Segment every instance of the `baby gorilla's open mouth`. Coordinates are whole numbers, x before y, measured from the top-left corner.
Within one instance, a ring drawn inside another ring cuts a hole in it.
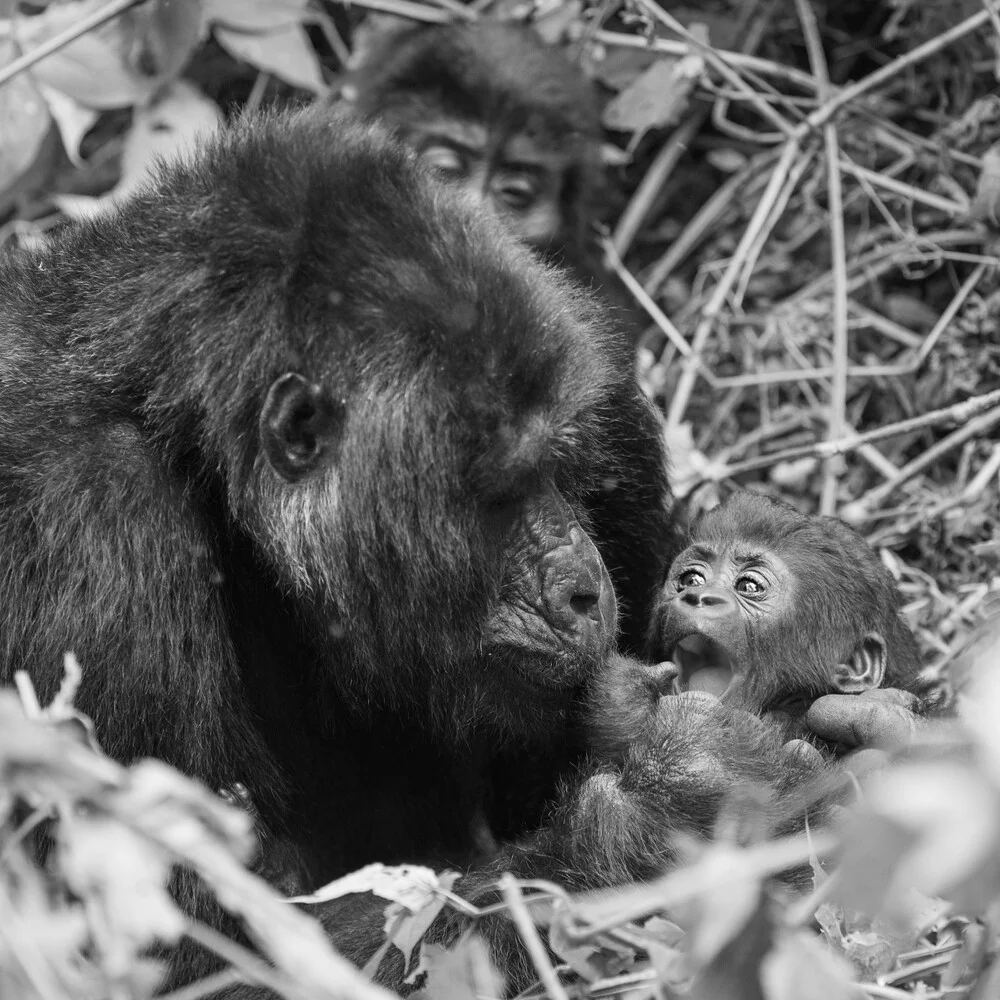
[[[703,691],[718,697],[726,691],[734,675],[734,665],[727,651],[718,643],[702,635],[692,634],[681,639],[674,648],[671,659],[681,670],[680,683],[683,691]]]

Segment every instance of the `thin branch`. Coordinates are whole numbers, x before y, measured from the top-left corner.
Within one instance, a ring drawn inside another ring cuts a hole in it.
[[[922,345],[913,362],[914,370],[923,364],[943,332],[951,323],[955,316],[982,279],[990,265],[982,262],[969,276],[949,303]]]
[[[776,201],[780,195],[789,172],[799,154],[799,142],[792,140],[787,143],[734,253],[723,276],[715,288],[709,301],[702,310],[702,318],[692,340],[692,357],[685,359],[679,380],[670,402],[667,419],[668,429],[675,430],[682,420],[701,366],[701,357],[718,317],[739,274],[744,260],[758,233],[764,226]]]
[[[742,306],[743,300],[761,254],[773,231],[781,219],[792,196],[798,188],[799,183],[813,161],[814,152],[810,149],[795,163],[789,173],[782,191],[772,207],[768,218],[758,233],[754,242],[748,251],[741,270],[741,275],[732,296],[731,305],[732,310],[739,310]]]
[[[544,985],[550,1000],[569,1000],[568,995],[558,977],[521,893],[517,882],[513,875],[506,873],[499,879],[499,886],[511,917],[524,943],[541,981]]]
[[[743,80],[735,70],[710,46],[705,44],[695,36],[680,22],[660,7],[652,0],[636,0],[651,17],[688,42],[688,52],[696,52],[739,92],[745,95],[747,99],[764,119],[785,135],[792,136],[793,126]]]
[[[848,355],[846,243],[844,228],[839,142],[835,124],[828,120],[824,126],[824,140],[827,168],[833,286],[833,378],[831,383],[828,440],[844,438],[847,425],[846,412]],[[826,61],[814,12],[807,0],[796,0],[796,6],[813,73],[817,81],[819,97],[825,102],[830,97],[831,89]],[[826,461],[820,500],[820,512],[829,515],[835,510],[844,461],[837,456]]]
[[[201,1000],[205,998],[214,996],[218,993],[234,985],[247,983],[246,979],[232,968],[226,968],[221,971],[192,983],[168,994],[161,994],[157,996],[157,1000]]]
[[[810,75],[792,67],[759,57],[730,50],[713,48],[714,55],[728,66],[737,69],[751,71],[765,76],[784,80],[810,92],[815,91],[815,82]],[[607,29],[594,33],[594,40],[606,46],[642,49],[682,58],[692,53],[692,46],[686,41],[660,38],[648,39],[642,36]],[[745,87],[738,90],[745,94]]]
[[[984,434],[1000,423],[1000,406],[975,418],[926,450],[911,462],[901,468],[896,477],[870,490],[856,501],[849,505],[853,517],[862,516],[869,510],[882,504],[898,488],[933,464],[946,454],[973,438]]]
[[[641,181],[617,223],[612,238],[612,244],[620,258],[626,254],[647,217],[660,191],[709,115],[709,107],[698,107],[676,128],[660,150]]]
[[[812,114],[802,128],[806,130],[817,128],[823,125],[845,106],[857,101],[863,95],[880,87],[908,68],[943,50],[955,42],[977,30],[990,20],[991,15],[989,8],[971,16],[957,25],[901,56],[862,79],[838,92]],[[997,0],[985,0],[993,10],[998,8]]]
[[[446,11],[414,0],[350,0],[353,6],[392,14],[412,20],[425,23],[448,23],[454,20],[453,16]]]
[[[848,305],[850,312],[854,314],[862,325],[869,327],[886,337],[906,347],[918,347],[924,341],[919,335],[855,300],[849,300]]]
[[[963,217],[967,214],[968,206],[894,179],[879,172],[870,170],[854,163],[841,155],[839,162],[840,169],[860,179],[864,179],[874,187],[878,187],[944,213],[952,217]]]
[[[1000,389],[950,406],[836,441],[825,441],[792,448],[729,465],[719,470],[713,477],[713,481],[730,478],[771,467],[777,464],[807,457],[825,458],[832,454],[846,454],[856,450],[859,445],[872,443],[940,424],[963,422],[982,412],[1000,404]]]
[[[707,237],[712,227],[734,203],[738,194],[742,199],[752,195],[765,183],[764,172],[775,163],[778,157],[777,150],[770,150],[756,156],[742,169],[730,177],[702,206],[662,257],[650,270],[643,283],[645,289],[651,295],[656,295],[668,277],[686,258],[701,241]]]
[[[623,263],[611,241],[605,238],[600,241],[608,264],[657,326],[683,357],[691,356],[691,348],[676,327],[643,288]]]
[[[914,233],[905,245],[898,243],[879,246],[853,260],[850,269],[851,273],[860,272],[859,287],[895,267],[930,259],[935,253],[945,259],[944,248],[965,244],[981,244],[985,236],[982,231],[971,229],[959,230],[950,230],[921,234]],[[774,306],[775,310],[820,297],[828,293],[832,280],[830,274],[824,274],[796,291]],[[996,258],[978,256],[977,261],[989,260],[996,262]]]
[[[195,921],[189,921],[185,929],[185,935],[206,949],[218,955],[239,970],[241,977],[267,987],[283,997],[296,997],[309,998],[309,992],[291,981],[251,951],[213,928]]]

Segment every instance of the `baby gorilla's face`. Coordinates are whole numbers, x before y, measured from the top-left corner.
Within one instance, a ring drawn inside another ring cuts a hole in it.
[[[774,551],[766,551],[737,537],[713,544],[699,541],[687,548],[674,562],[660,596],[655,622],[659,654],[678,665],[677,687],[682,691],[703,691],[748,708],[763,708],[774,673],[765,662],[772,635],[781,631],[792,614],[795,580],[785,561]]]

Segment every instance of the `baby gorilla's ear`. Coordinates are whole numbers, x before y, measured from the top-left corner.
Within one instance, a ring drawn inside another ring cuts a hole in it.
[[[847,663],[836,664],[833,675],[833,683],[836,690],[843,694],[855,694],[881,686],[885,676],[887,653],[885,640],[877,633],[872,632],[865,635],[853,651]]]

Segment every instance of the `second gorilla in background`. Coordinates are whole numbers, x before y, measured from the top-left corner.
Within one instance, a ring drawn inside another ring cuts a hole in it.
[[[633,340],[641,331],[640,318],[627,291],[605,265],[592,228],[607,206],[608,196],[601,159],[602,131],[599,97],[593,84],[557,47],[546,45],[530,25],[482,20],[476,22],[375,28],[342,88],[343,95],[362,113],[382,119],[446,181],[460,188],[507,225],[512,232],[548,258],[568,268],[586,286],[600,289],[615,307],[619,324]]]

